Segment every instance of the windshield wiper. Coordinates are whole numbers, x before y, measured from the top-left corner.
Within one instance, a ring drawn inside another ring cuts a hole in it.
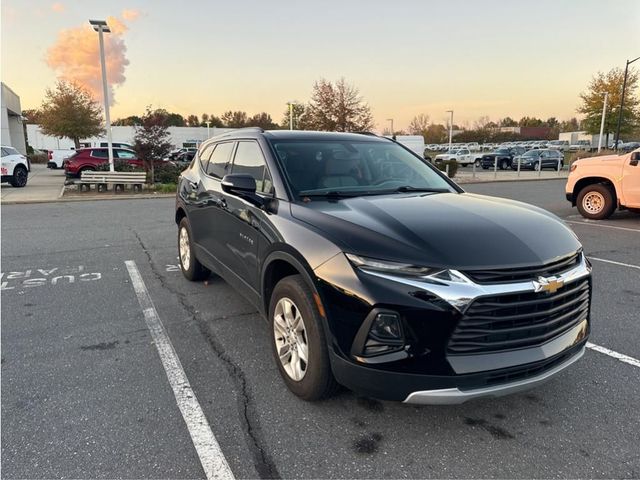
[[[421,187],[417,187],[407,185],[399,186],[393,191],[402,193],[407,192],[419,192],[440,193],[451,193],[451,190],[446,188],[437,188]]]
[[[361,195],[363,192],[346,192],[334,190],[330,191],[321,192],[313,191],[305,191],[299,192],[299,197],[310,197],[310,198],[314,197],[337,198],[347,198]]]

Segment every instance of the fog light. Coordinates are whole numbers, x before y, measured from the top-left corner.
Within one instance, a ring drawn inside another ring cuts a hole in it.
[[[379,313],[374,320],[369,333],[381,340],[402,340],[402,333],[400,325],[400,320],[397,314],[393,313]]]

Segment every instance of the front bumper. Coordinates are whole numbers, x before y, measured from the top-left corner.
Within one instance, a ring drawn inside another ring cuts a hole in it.
[[[532,303],[531,296],[541,296],[557,303],[556,296],[546,297],[545,282],[553,277],[496,284],[479,284],[466,277],[467,281],[430,283],[419,278],[396,277],[378,272],[356,270],[354,276],[345,276],[334,289],[325,284],[321,288],[327,313],[331,365],[337,381],[348,388],[361,394],[381,399],[417,403],[460,403],[473,398],[502,395],[534,387],[551,378],[574,362],[582,355],[589,334],[590,266],[581,252],[574,266],[553,278],[566,284],[566,293],[558,289],[558,300],[576,292],[572,305],[579,301],[582,306],[563,327],[557,329],[560,321],[558,308],[566,308],[554,302],[550,315],[543,314],[540,321],[550,333],[543,338],[530,341],[539,324],[528,327],[514,324],[510,329],[531,329],[524,342],[503,347],[464,351],[465,345],[452,343],[458,328],[473,312],[498,296],[516,297],[526,304]],[[378,309],[397,311],[402,319],[406,343],[404,348],[387,354],[370,357],[357,352],[355,338],[359,338],[367,324],[362,320]],[[327,271],[346,272],[342,265],[327,261]]]

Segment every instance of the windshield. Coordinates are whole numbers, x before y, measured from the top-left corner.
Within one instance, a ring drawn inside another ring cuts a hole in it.
[[[431,167],[395,143],[375,141],[339,141],[333,139],[325,141],[309,140],[274,140],[273,145],[292,191],[297,196],[305,196],[334,194],[355,195],[366,195],[415,190],[455,192],[454,188]]]
[[[507,149],[498,149],[494,152],[496,153],[501,154],[508,154],[511,152]]]

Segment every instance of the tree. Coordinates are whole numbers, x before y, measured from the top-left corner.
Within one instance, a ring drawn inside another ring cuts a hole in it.
[[[181,115],[177,113],[172,113],[168,112],[167,113],[165,109],[166,117],[166,122],[167,126],[169,126],[184,127],[186,123],[184,117]]]
[[[347,83],[346,79],[342,78],[334,83],[323,79],[319,80],[314,84],[312,97],[306,109],[305,121],[310,129],[325,131],[339,131],[343,132],[358,131],[370,131],[374,127],[372,115],[369,107],[364,101],[356,87]]]
[[[25,109],[27,110],[22,110],[22,115],[24,119],[24,124],[38,124],[40,123],[41,115],[40,111],[37,109]]]
[[[247,126],[259,127],[265,129],[265,130],[278,128],[277,126],[273,121],[270,115],[266,112],[262,112],[252,116],[252,117],[247,120]]]
[[[518,126],[518,122],[516,121],[510,117],[506,117],[500,121],[499,124],[502,127],[514,127]]]
[[[304,130],[309,128],[307,123],[305,123],[306,115],[306,106],[303,104],[293,104],[292,107],[293,129],[296,130]],[[286,129],[290,129],[290,112],[288,105],[284,113],[280,125],[281,128]]]
[[[430,117],[426,114],[419,114],[412,119],[408,126],[408,130],[411,135],[424,135],[427,130],[429,123]]]
[[[190,114],[186,119],[186,122],[187,126],[191,127],[195,127],[200,126],[200,121],[197,115]]]
[[[153,111],[149,105],[141,119],[141,124],[135,128],[134,141],[133,147],[137,154],[143,161],[145,168],[150,174],[150,180],[151,184],[155,184],[155,175],[154,162],[161,160],[172,150],[173,146],[169,141],[170,135],[168,131],[167,118],[168,118],[166,110],[158,109]]]
[[[243,111],[227,111],[220,117],[225,127],[232,128],[241,128],[247,126],[247,113]]]
[[[133,126],[141,124],[142,121],[140,116],[134,115],[123,118],[115,120],[112,124],[114,126]]]
[[[75,83],[59,80],[56,84],[55,89],[47,89],[44,100],[40,109],[39,122],[42,133],[58,137],[66,137],[73,140],[76,148],[80,148],[80,139],[101,135],[105,132],[102,123],[102,110],[100,105],[94,100],[89,92]]]
[[[608,92],[608,103],[605,119],[604,132],[607,136],[607,145],[609,134],[616,131],[618,119],[622,88],[624,77],[624,70],[620,68],[614,68],[607,73],[599,72],[592,78],[586,91],[579,94],[581,102],[576,112],[586,115],[582,123],[582,128],[590,134],[598,134],[600,130],[601,118],[605,92]],[[638,83],[638,74],[634,69],[629,69],[628,73],[620,133],[625,136],[633,132],[640,122],[640,101],[636,95]]]
[[[430,124],[427,128],[424,134],[425,143],[429,144],[438,143],[443,143],[448,140],[448,129],[444,125],[440,124]]]
[[[559,128],[560,132],[571,132],[578,131],[580,128],[580,124],[577,119],[574,117],[570,119],[565,121],[561,121]]]

